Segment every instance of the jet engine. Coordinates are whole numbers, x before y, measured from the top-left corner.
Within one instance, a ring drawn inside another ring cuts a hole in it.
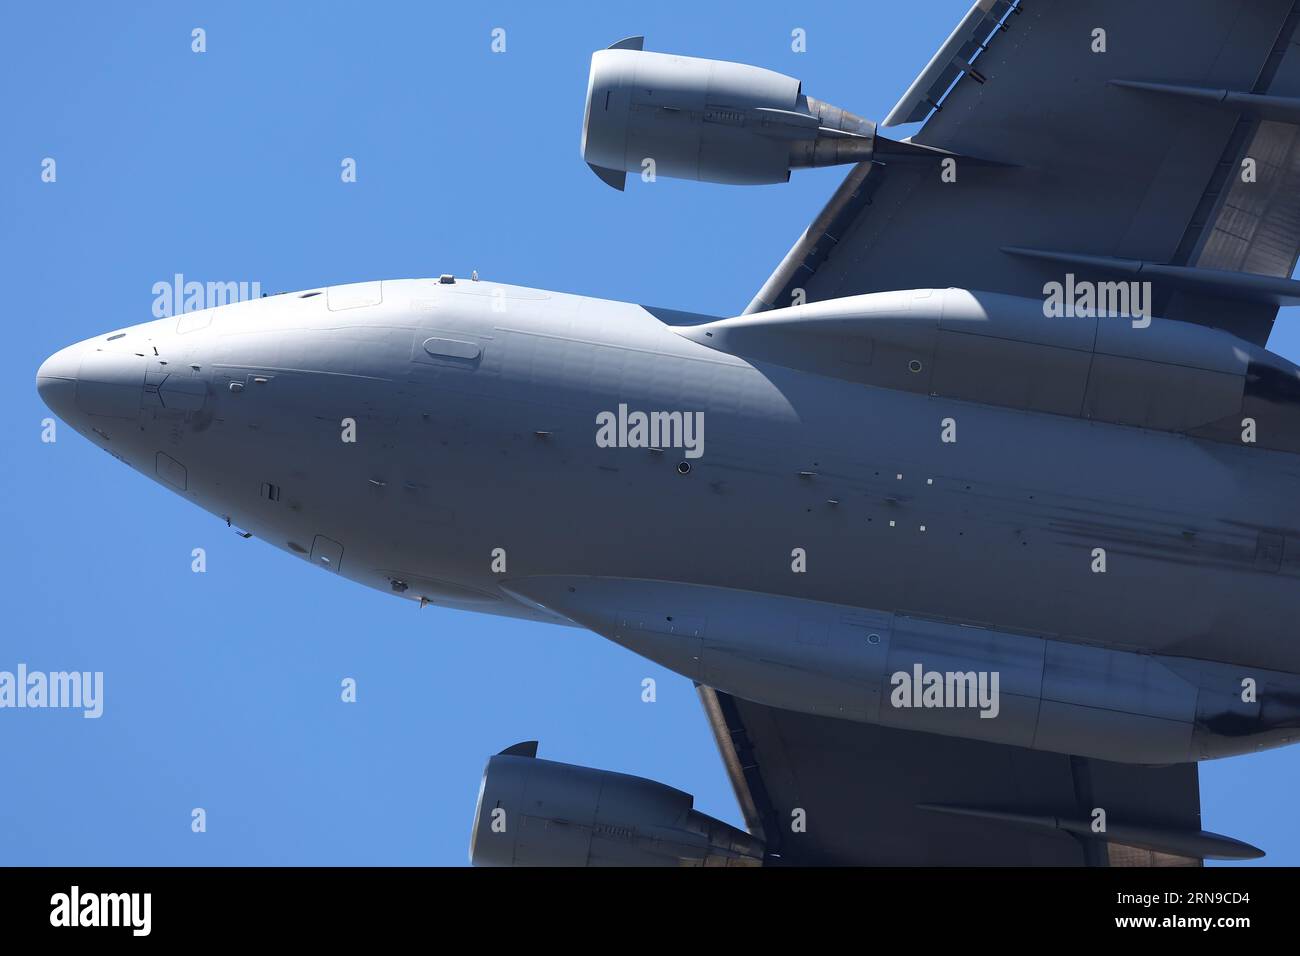
[[[641,37],[633,37],[596,52],[592,59],[582,137],[582,156],[602,180],[621,190],[628,171],[675,178],[744,185],[788,182],[791,169],[854,163],[887,157],[891,161],[931,161],[951,154],[944,151],[877,136],[875,123],[802,93],[800,80],[751,65],[643,51]]]
[[[745,832],[694,810],[691,795],[657,782],[634,776],[536,759],[536,741],[518,744],[489,759],[481,785],[470,842],[470,860],[476,866],[737,866],[762,865],[763,844]]]

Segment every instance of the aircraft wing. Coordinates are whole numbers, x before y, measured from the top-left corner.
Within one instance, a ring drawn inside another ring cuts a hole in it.
[[[1290,279],[1300,247],[1300,54],[1294,41],[1300,13],[1294,0],[979,0],[884,122],[884,126],[926,121],[912,141],[958,154],[955,166],[858,164],[750,304],[747,312],[867,292],[949,285],[1035,297],[1068,272],[1092,281],[1150,280],[1153,314],[1221,327],[1259,345],[1265,344],[1279,305],[1300,303],[1300,284]]]
[[[1120,764],[807,715],[756,704],[701,686],[699,691],[749,830],[787,865],[995,865],[1198,866],[1202,860],[1117,842],[1117,828],[1129,825],[1135,841],[1151,833],[1201,831],[1197,764],[1149,767]],[[1098,807],[1106,812],[1110,842],[1061,828],[1067,821],[1086,821],[1091,828]],[[802,810],[803,830],[797,828],[796,812]]]

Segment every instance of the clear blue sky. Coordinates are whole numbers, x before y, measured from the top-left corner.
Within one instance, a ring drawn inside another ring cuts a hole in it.
[[[56,444],[42,444],[34,371],[46,354],[97,332],[150,319],[154,283],[172,278],[260,281],[267,292],[378,278],[479,273],[501,281],[719,314],[738,313],[841,179],[841,170],[797,173],[789,185],[746,189],[663,181],[617,193],[597,181],[577,155],[589,53],[629,34],[645,33],[649,49],[740,60],[799,76],[809,93],[880,119],[969,6],[969,0],[714,7],[675,1],[592,5],[592,13],[542,3],[13,3],[0,16],[0,257],[4,270],[3,428],[0,668],[105,671],[105,715],[96,722],[69,711],[0,711],[0,864],[463,864],[481,769],[488,755],[522,739],[541,739],[541,756],[649,776],[696,794],[699,809],[739,824],[739,814],[691,684],[589,633],[411,605],[324,574],[250,539],[119,464],[66,428]],[[1202,765],[1204,826],[1264,846],[1273,864],[1300,863],[1294,792],[1300,749]],[[1271,347],[1296,358],[1295,315],[1283,314]],[[358,704],[339,703],[339,682],[357,678]],[[358,183],[340,183],[341,158],[357,159]],[[190,833],[191,808],[207,809],[208,833]],[[193,547],[207,548],[208,573],[190,572]],[[641,679],[658,679],[658,702],[640,701]],[[192,28],[207,29],[207,53],[190,52]],[[808,53],[791,52],[790,31],[807,30]],[[57,160],[57,183],[39,181],[44,157]],[[506,53],[490,52],[492,28],[506,29]]]

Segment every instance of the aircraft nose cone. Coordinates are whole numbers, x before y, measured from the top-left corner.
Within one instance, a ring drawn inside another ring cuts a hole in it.
[[[87,340],[59,351],[49,357],[37,372],[37,389],[47,406],[66,421],[77,413],[103,418],[137,419],[141,409],[146,366],[144,355],[119,348],[102,348],[96,340]]]
[[[56,352],[44,361],[37,371],[36,384],[39,395],[48,408],[61,418],[68,419],[75,407],[77,377],[82,359],[82,345],[77,344]]]

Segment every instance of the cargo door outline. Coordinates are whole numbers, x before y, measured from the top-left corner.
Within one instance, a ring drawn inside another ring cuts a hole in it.
[[[326,536],[317,534],[314,538],[310,554],[310,559],[313,564],[335,573],[339,571],[344,549],[342,544]]]

